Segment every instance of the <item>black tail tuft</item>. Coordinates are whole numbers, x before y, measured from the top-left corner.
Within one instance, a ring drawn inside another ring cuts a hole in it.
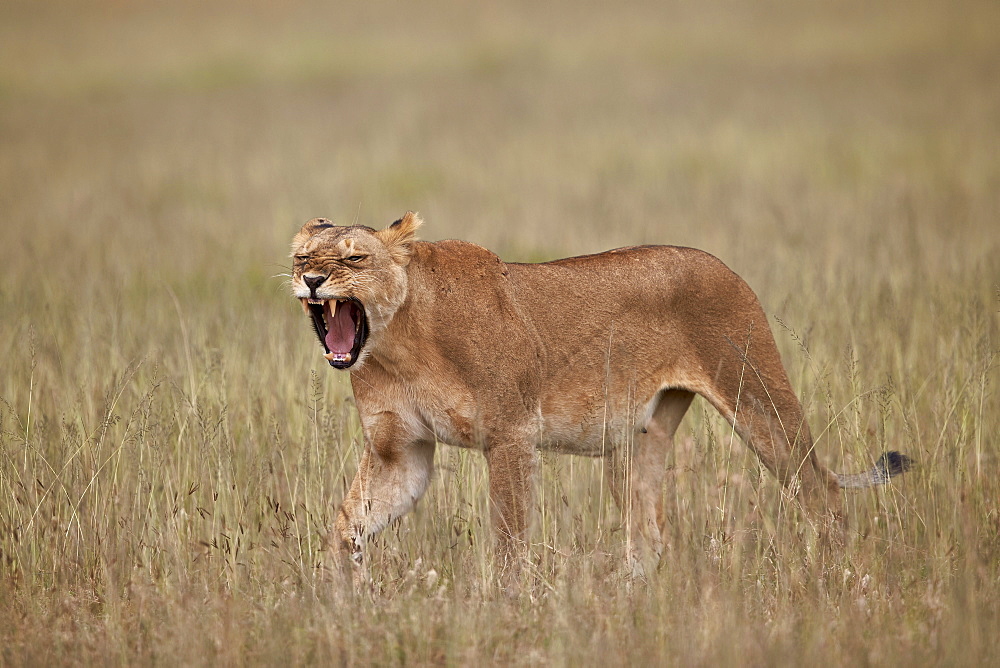
[[[896,451],[889,451],[884,453],[878,460],[875,466],[886,479],[906,472],[911,469],[912,460],[907,456]]]
[[[911,458],[896,451],[890,451],[882,454],[876,462],[874,467],[867,472],[855,474],[838,474],[838,483],[841,488],[865,488],[888,483],[891,477],[901,474],[909,470],[913,463]]]

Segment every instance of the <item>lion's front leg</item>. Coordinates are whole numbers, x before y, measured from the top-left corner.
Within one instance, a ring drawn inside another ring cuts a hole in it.
[[[335,521],[331,547],[338,561],[350,560],[355,586],[367,583],[368,575],[363,552],[364,543],[384,528],[393,520],[407,513],[426,490],[431,478],[435,448],[434,441],[412,439],[402,428],[397,416],[385,414],[365,430],[366,443],[357,473]]]
[[[489,473],[489,497],[495,534],[497,566],[500,576],[500,584],[510,592],[515,591],[521,563],[527,552],[527,534],[534,491],[534,475],[536,467],[536,457],[533,445],[527,441],[514,441],[494,444],[485,451]]]

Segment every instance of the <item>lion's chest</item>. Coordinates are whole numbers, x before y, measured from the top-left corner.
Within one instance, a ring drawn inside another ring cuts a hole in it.
[[[469,412],[456,406],[439,409],[428,407],[417,408],[422,422],[425,426],[434,436],[437,441],[466,448],[484,448],[484,435],[481,429],[477,429]]]
[[[402,415],[411,432],[408,436],[415,440],[431,439],[452,445],[471,448],[483,448],[490,431],[483,423],[483,417],[471,394],[459,387],[448,387],[441,383],[433,384],[411,383],[387,394],[398,398],[391,410]]]

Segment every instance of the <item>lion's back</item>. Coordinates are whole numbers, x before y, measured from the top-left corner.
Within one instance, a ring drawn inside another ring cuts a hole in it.
[[[533,312],[560,310],[564,315],[555,314],[557,320],[576,321],[575,313],[586,318],[600,317],[620,319],[631,315],[643,318],[648,325],[650,318],[675,316],[692,308],[733,309],[755,298],[746,283],[719,259],[705,251],[681,246],[649,245],[622,248],[595,254],[571,257],[535,264],[507,264],[521,299],[529,303]]]

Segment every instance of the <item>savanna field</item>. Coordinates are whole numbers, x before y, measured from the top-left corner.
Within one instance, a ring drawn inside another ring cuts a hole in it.
[[[995,1],[609,3],[593,2],[428,3],[31,1],[0,3],[0,665],[121,664],[202,665],[400,664],[633,665],[989,665],[1000,656],[1000,8]],[[707,249],[742,275],[759,294],[824,461],[836,471],[866,470],[884,449],[905,451],[918,466],[885,488],[848,493],[848,537],[842,549],[823,549],[814,529],[712,407],[698,398],[681,427],[665,487],[669,547],[654,577],[631,587],[623,572],[624,532],[597,460],[543,455],[525,589],[514,599],[496,590],[484,462],[479,454],[440,446],[432,486],[417,508],[368,546],[375,591],[358,597],[332,579],[323,541],[361,453],[361,435],[346,374],[331,371],[288,285],[288,243],[305,220],[317,216],[381,227],[411,208],[424,216],[423,238],[472,240],[513,261],[538,261],[632,244],[665,243]]]

